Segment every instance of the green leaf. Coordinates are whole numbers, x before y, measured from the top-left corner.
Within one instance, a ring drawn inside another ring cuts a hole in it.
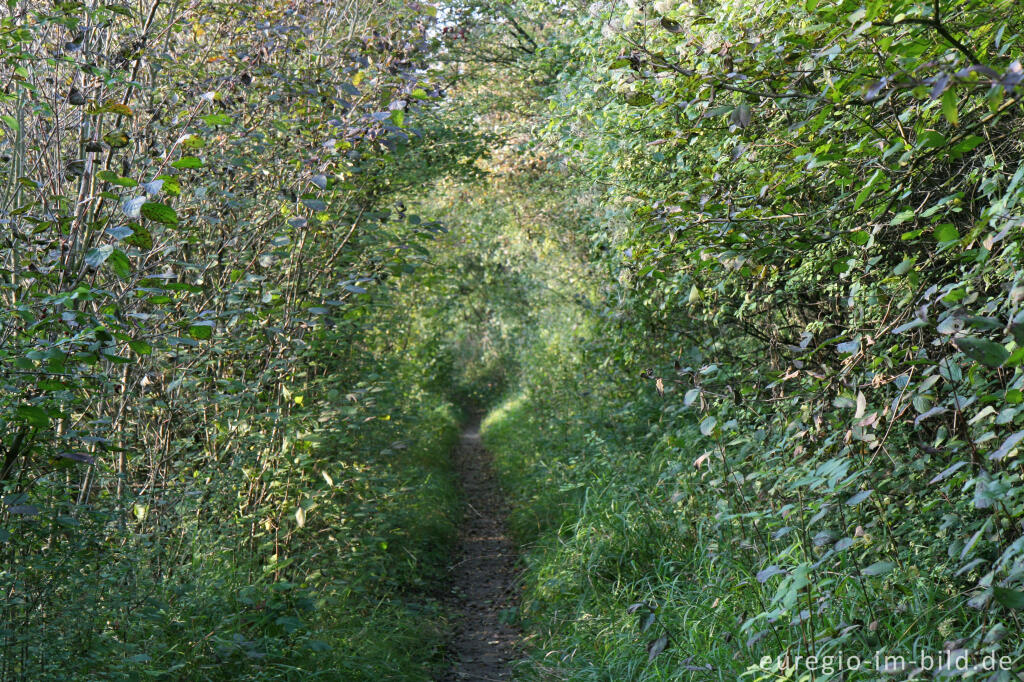
[[[935,227],[935,237],[938,242],[946,242],[955,240],[959,238],[959,234],[955,226],[951,223],[943,223]]]
[[[851,506],[855,506],[859,504],[868,498],[872,494],[873,490],[865,490],[857,493],[852,496],[846,501],[846,505]]]
[[[701,422],[700,426],[700,430],[703,435],[707,436],[711,436],[714,431],[717,421],[714,416],[708,416]]]
[[[152,236],[149,230],[143,226],[136,224],[132,225],[133,234],[124,239],[124,243],[131,245],[143,250],[150,250],[153,246],[153,241]]]
[[[917,146],[923,149],[937,148],[946,146],[948,140],[946,136],[934,130],[926,130],[919,136]]]
[[[913,209],[908,209],[903,211],[898,214],[890,221],[890,225],[894,226],[899,225],[915,217],[915,213]]]
[[[951,150],[954,155],[961,155],[974,149],[984,141],[983,137],[976,135],[970,135],[960,142]]]
[[[1024,429],[1008,436],[1003,442],[1000,447],[988,455],[988,459],[999,461],[1005,459],[1024,438]]]
[[[960,288],[955,289],[941,299],[946,303],[951,304],[958,302],[963,299],[966,295],[966,290],[962,287],[958,287]]]
[[[648,643],[647,648],[649,656],[648,658],[648,662],[652,661],[661,653],[665,650],[669,642],[669,638],[667,634],[664,634],[656,639]]]
[[[870,239],[870,234],[863,230],[859,230],[850,234],[850,241],[856,245],[863,245],[867,244]]]
[[[170,196],[180,196],[181,192],[180,184],[176,176],[166,175],[160,175],[155,179],[163,181],[162,192]]]
[[[1004,588],[997,586],[993,586],[993,596],[997,602],[1008,608],[1019,610],[1024,610],[1024,592]]]
[[[751,124],[752,110],[749,104],[745,102],[737,106],[733,111],[729,119],[729,123],[742,129],[747,127]]]
[[[643,92],[636,92],[626,98],[626,103],[632,106],[647,106],[653,103],[654,101],[653,97],[647,93]]]
[[[199,149],[205,147],[207,143],[205,139],[195,134],[189,134],[181,140],[180,144],[183,149]]]
[[[898,265],[894,267],[893,271],[896,276],[901,276],[907,273],[913,266],[915,262],[913,258],[905,257]]]
[[[150,355],[152,352],[152,346],[146,342],[137,340],[132,340],[128,342],[128,344],[132,351],[141,356],[144,355]]]
[[[1024,323],[1019,322],[1015,322],[1010,325],[1010,330],[1018,346],[1024,346]]]
[[[856,210],[860,208],[873,191],[880,178],[882,173],[881,169],[878,169],[871,177],[858,194],[854,202],[853,209]]]
[[[711,118],[720,116],[730,114],[734,111],[735,107],[728,105],[711,108],[707,110],[704,115],[705,118]]]
[[[684,28],[680,22],[671,19],[667,17],[662,17],[660,21],[662,27],[671,33],[679,33],[683,32]]]
[[[109,3],[105,5],[105,9],[112,12],[129,18],[134,18],[130,8],[124,5],[113,3]]]
[[[178,218],[174,210],[170,207],[164,204],[155,202],[146,202],[141,207],[140,211],[142,216],[152,221],[167,225],[178,225]]]
[[[986,102],[989,108],[990,112],[995,113],[999,110],[1002,105],[1005,95],[1005,89],[1001,86],[992,87],[986,96]]]
[[[118,277],[122,279],[128,278],[131,273],[131,265],[129,260],[123,252],[115,248],[111,253],[107,262]]]
[[[51,379],[44,379],[36,382],[36,387],[42,391],[56,391],[65,390],[71,388],[71,385],[65,382]]]
[[[862,574],[868,576],[883,576],[889,574],[895,567],[895,563],[888,561],[878,561],[865,568],[861,572]]]
[[[330,651],[332,647],[328,643],[321,640],[312,639],[307,641],[306,644],[311,650],[317,653],[322,653]]]
[[[110,257],[114,249],[113,245],[106,244],[89,250],[84,257],[85,262],[89,267],[98,268]]]
[[[170,164],[173,168],[180,169],[193,169],[202,167],[203,163],[199,158],[192,156],[184,156]]]
[[[130,178],[123,177],[112,171],[108,170],[102,170],[97,173],[98,179],[117,185],[125,187],[134,187],[138,185],[138,182]]]
[[[989,367],[997,368],[1003,365],[1011,355],[1002,344],[975,337],[962,337],[955,341],[956,346],[966,355],[976,361]]]
[[[49,426],[49,417],[43,408],[36,406],[19,406],[16,411],[17,416],[22,419],[31,426],[38,428],[44,429]]]
[[[958,100],[956,94],[955,87],[951,87],[943,94],[941,102],[942,112],[947,121],[954,126],[958,126]]]
[[[191,337],[200,340],[206,340],[211,338],[213,333],[213,328],[212,323],[196,323],[189,327],[188,332]]]
[[[217,113],[213,114],[205,115],[200,118],[208,125],[214,126],[221,125],[229,125],[233,123],[233,119],[228,115],[221,113]]]

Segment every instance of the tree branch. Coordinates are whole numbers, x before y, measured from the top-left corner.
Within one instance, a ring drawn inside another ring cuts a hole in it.
[[[905,18],[895,22],[875,22],[879,26],[894,27],[909,24],[920,25],[930,27],[940,34],[949,43],[968,58],[973,65],[981,64],[980,60],[974,51],[959,41],[946,27],[941,20],[940,0],[934,0],[933,7],[933,17],[929,19],[925,18]]]

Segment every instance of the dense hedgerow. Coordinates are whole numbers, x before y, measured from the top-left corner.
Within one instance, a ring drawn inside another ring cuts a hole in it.
[[[435,8],[404,3],[12,2],[0,14],[0,317],[0,679],[308,679],[427,678],[440,665],[447,618],[435,603],[458,509],[446,462],[458,419],[448,399],[443,331],[417,325],[416,296],[398,290],[429,266],[429,248],[444,229],[405,210],[397,195],[439,176],[472,177],[484,144],[463,122],[430,113],[445,96],[427,63],[437,48]]]
[[[517,19],[543,48],[517,59],[534,77],[535,106],[507,126],[516,143],[583,218],[568,226],[537,215],[528,229],[560,237],[580,279],[550,274],[566,297],[544,299],[533,339],[517,349],[518,380],[484,429],[517,504],[513,524],[536,547],[527,557],[525,616],[538,634],[535,677],[577,679],[832,679],[836,671],[793,667],[797,656],[857,656],[866,663],[845,679],[875,679],[886,663],[966,653],[976,679],[1010,679],[1011,670],[982,669],[995,655],[1016,671],[1024,654],[1016,631],[1024,598],[1020,440],[1024,351],[1020,263],[1022,12],[1013,2],[596,2],[569,17],[539,3],[521,3]],[[905,680],[914,675],[910,666],[884,673]]]

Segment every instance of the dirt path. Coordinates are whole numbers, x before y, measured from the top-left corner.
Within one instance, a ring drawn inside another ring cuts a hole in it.
[[[440,678],[442,682],[483,682],[512,679],[509,666],[519,634],[508,622],[508,609],[514,606],[514,577],[515,559],[514,546],[507,536],[504,525],[505,509],[491,466],[491,456],[481,445],[478,425],[475,421],[463,434],[453,461],[461,480],[466,506],[458,547],[451,568],[451,593],[447,600],[456,617],[455,632],[449,648],[453,666]]]

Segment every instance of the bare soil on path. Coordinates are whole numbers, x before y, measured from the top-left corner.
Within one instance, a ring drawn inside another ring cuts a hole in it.
[[[454,466],[460,478],[466,506],[457,549],[450,568],[450,592],[446,600],[455,617],[455,633],[448,647],[452,667],[440,678],[440,682],[484,682],[513,679],[510,669],[520,632],[510,623],[515,603],[516,548],[507,535],[504,522],[506,510],[491,464],[491,456],[481,445],[478,421],[474,421],[464,433],[454,455]]]

